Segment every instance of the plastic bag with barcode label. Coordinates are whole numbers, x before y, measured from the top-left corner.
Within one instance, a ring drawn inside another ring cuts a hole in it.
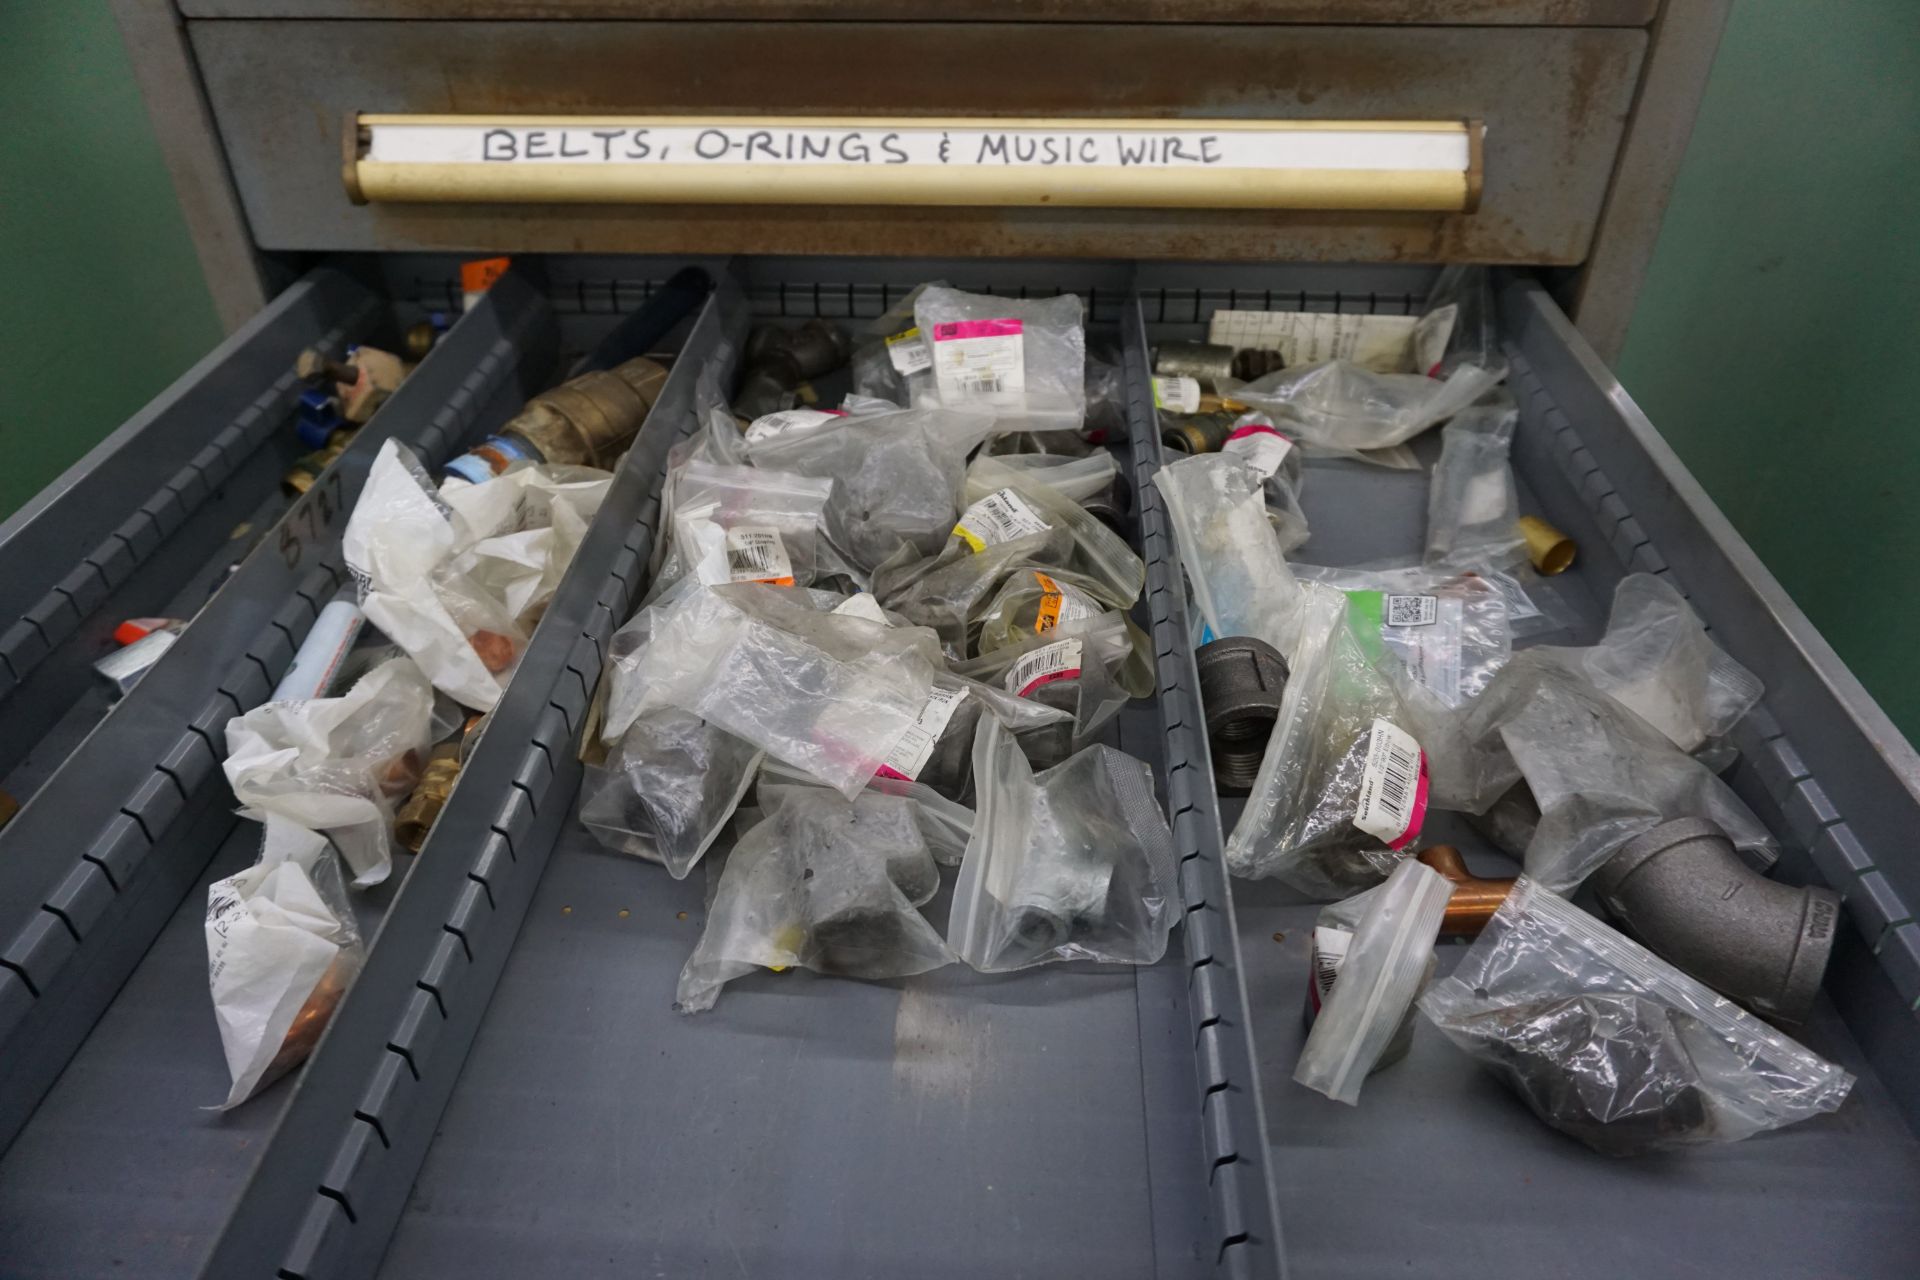
[[[1153,686],[1146,636],[1122,613],[1109,611],[1097,615],[1063,622],[1051,630],[987,652],[958,666],[959,673],[1005,690],[1009,694],[1070,713],[1071,721],[1034,728],[1015,724],[1021,744],[1037,767],[1048,767],[1089,744],[1131,698],[1151,696]]]
[[[1355,623],[1374,629],[1388,650],[1398,657],[1415,679],[1447,707],[1458,707],[1479,693],[1513,654],[1506,595],[1493,583],[1476,574],[1434,574],[1418,568],[1361,570],[1293,564],[1296,579],[1326,584],[1346,591]]]
[[[210,991],[231,1080],[231,1092],[220,1110],[236,1107],[307,1058],[364,963],[365,951],[335,858],[323,836],[273,815],[266,816],[261,860],[252,867],[209,885],[205,926]]]
[[[581,788],[580,822],[606,847],[663,864],[674,878],[683,879],[712,845],[750,787],[763,755],[756,747],[690,713],[663,706],[636,717],[600,766],[589,766]]]
[[[1450,976],[1439,981],[1418,1001],[1419,1008],[1446,1036],[1501,1078],[1543,1122],[1603,1153],[1623,1156],[1703,1143],[1735,1141],[1838,1109],[1855,1083],[1851,1075],[1733,1004],[1528,877],[1521,878]]]
[[[1411,732],[1444,716],[1444,709],[1412,681],[1381,641],[1376,625],[1353,617],[1344,594],[1317,585],[1308,589],[1298,645],[1290,656],[1291,672],[1262,763],[1242,815],[1227,843],[1227,861],[1234,875],[1276,878],[1318,899],[1341,898],[1380,882],[1406,857],[1422,826],[1431,799],[1428,755]]]
[[[1006,578],[983,612],[976,647],[983,654],[1055,632],[1060,626],[1128,607],[1131,602],[1113,599],[1106,585],[1070,570],[1020,566]]]
[[[954,962],[953,952],[915,908],[931,899],[941,882],[912,800],[869,790],[851,797],[818,787],[762,784],[758,792],[763,819],[744,834],[729,853],[699,941],[678,982],[676,1009],[690,1013],[712,1009],[724,984],[760,970],[808,969],[821,974],[870,979],[913,976]]]
[[[1010,730],[987,716],[973,747],[977,794],[974,825],[954,891],[946,938],[959,957],[980,971],[1003,972],[1066,959],[1149,965],[1161,959],[1180,906],[1171,833],[1154,793],[1152,773],[1145,763],[1104,746],[1091,747],[1036,775]]]
[[[961,514],[966,457],[994,427],[990,415],[931,406],[904,410],[863,401],[851,412],[830,419],[804,432],[791,432],[750,444],[755,466],[833,481],[833,492],[824,517],[829,538],[865,577],[905,546],[922,556],[939,554]]]
[[[1139,598],[1145,582],[1145,564],[1123,538],[1071,499],[1043,482],[1035,473],[1011,466],[994,457],[977,457],[968,468],[966,480],[968,502],[973,505],[992,497],[1014,499],[1052,528],[1064,528],[1072,539],[1064,561],[1048,561],[1102,583],[1110,598],[1130,604]]]
[[[1506,377],[1504,360],[1487,367],[1464,363],[1440,379],[1412,373],[1378,373],[1338,360],[1271,373],[1231,391],[1232,397],[1268,415],[1278,428],[1293,436],[1311,453],[1375,462],[1387,461],[1382,451],[1393,450],[1472,405]]]
[[[1241,415],[1231,427],[1219,453],[1240,458],[1260,474],[1269,517],[1284,553],[1289,554],[1309,540],[1311,530],[1299,497],[1304,477],[1303,451],[1263,413],[1251,412]]]
[[[948,407],[985,406],[995,412],[999,431],[1078,431],[1086,415],[1084,311],[1079,297],[1067,294],[1045,299],[1018,300],[971,294],[938,285],[922,289],[914,305],[915,323],[931,346],[936,394]]]
[[[1441,430],[1442,450],[1431,476],[1424,564],[1438,571],[1513,570],[1527,563],[1527,547],[1516,525],[1520,515],[1517,488],[1509,459],[1510,445],[1520,417],[1511,397],[1503,391],[1461,412]]]
[[[818,574],[824,516],[834,481],[754,466],[723,466],[696,460],[688,464],[676,481],[672,533],[674,551],[663,574],[676,579],[682,567],[711,587],[738,582],[761,582],[784,586],[809,586]]]
[[[1261,477],[1244,459],[1217,453],[1184,458],[1158,469],[1152,480],[1166,503],[1178,555],[1187,577],[1199,617],[1215,637],[1247,636],[1264,641],[1291,659],[1298,642],[1306,597],[1288,565],[1280,541],[1266,515]]]
[[[391,873],[393,806],[406,797],[419,779],[432,738],[434,696],[432,687],[411,657],[398,656],[372,669],[339,697],[268,702],[228,721],[223,769],[243,816],[263,820],[271,817],[330,836],[353,873],[357,888],[379,884]]]
[[[851,363],[854,394],[908,407],[939,403],[932,370],[933,356],[931,340],[915,324],[914,308],[926,288],[944,286],[944,281],[918,286],[888,307],[880,316],[867,323],[857,336]]]

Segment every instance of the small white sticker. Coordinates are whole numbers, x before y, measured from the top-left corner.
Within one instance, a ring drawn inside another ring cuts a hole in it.
[[[946,403],[979,402],[1002,406],[1019,406],[1024,400],[1024,352],[1023,321],[1011,318],[941,323],[934,328],[932,358],[941,400]]]
[[[934,357],[931,348],[922,338],[921,332],[916,326],[885,339],[889,360],[896,371],[907,377],[932,367]]]
[[[1152,377],[1152,390],[1155,407],[1174,413],[1189,414],[1196,413],[1200,408],[1201,391],[1199,382],[1190,376]]]
[[[949,689],[936,687],[924,705],[915,722],[901,737],[877,772],[882,776],[908,781],[916,781],[955,711],[968,695],[966,687],[962,685]]]
[[[1010,488],[1002,488],[970,505],[954,528],[953,536],[961,538],[977,554],[987,547],[1046,532],[1052,527],[1029,504]]]
[[[868,592],[859,592],[831,610],[832,614],[857,617],[884,625],[891,625],[874,595]]]
[[[793,432],[811,429],[836,418],[846,416],[844,412],[798,408],[768,414],[754,420],[747,429],[745,435],[746,441],[751,445]]]
[[[1416,740],[1385,719],[1373,720],[1353,825],[1397,850],[1412,842],[1422,825],[1427,805],[1427,773],[1424,755]]]
[[[1074,637],[1055,642],[1029,652],[1016,661],[1003,680],[1004,687],[1019,696],[1026,697],[1042,685],[1058,680],[1076,678],[1081,674],[1083,645],[1081,639]]]
[[[777,530],[767,527],[737,526],[726,530],[724,549],[728,582],[762,582],[786,586],[794,585],[791,562]]]
[[[1386,594],[1385,599],[1385,625],[1395,627],[1430,626],[1438,620],[1438,598],[1431,595]]]
[[[1312,933],[1311,966],[1309,993],[1312,1010],[1317,1015],[1333,987],[1347,956],[1353,936],[1351,931],[1334,926],[1316,926]]]
[[[1266,479],[1276,475],[1293,447],[1292,441],[1268,423],[1260,420],[1242,420],[1233,430],[1221,448],[1221,452],[1240,456]]]

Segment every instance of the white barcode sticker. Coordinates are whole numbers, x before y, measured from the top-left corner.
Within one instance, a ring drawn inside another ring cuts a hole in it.
[[[1011,318],[941,323],[933,328],[932,360],[941,400],[948,404],[983,401],[991,405],[1016,406],[1024,401],[1024,352],[1023,321]]]
[[[1423,822],[1428,800],[1428,776],[1424,754],[1416,740],[1385,719],[1377,718],[1373,721],[1353,824],[1397,851],[1414,841]]]
[[[1153,377],[1151,381],[1154,404],[1158,408],[1174,413],[1189,414],[1198,412],[1201,398],[1200,383],[1190,376]]]
[[[1240,456],[1266,479],[1275,475],[1293,447],[1293,442],[1268,422],[1256,418],[1242,421],[1236,425],[1221,448],[1221,452]]]
[[[1053,631],[1062,623],[1096,616],[1105,611],[1100,603],[1084,592],[1068,584],[1062,584],[1050,575],[1036,570],[1034,576],[1043,593],[1036,609],[1035,632],[1040,635]]]
[[[977,554],[989,546],[1048,532],[1051,527],[1029,504],[1010,488],[1002,488],[970,505],[954,528],[952,536],[960,538]]]
[[[831,612],[837,615],[853,616],[884,625],[891,625],[874,595],[868,592],[859,592],[835,607]]]
[[[877,772],[882,776],[908,781],[916,781],[957,708],[967,698],[968,690],[962,685],[949,689],[936,687],[924,705],[915,722],[900,738]]]
[[[845,411],[798,408],[768,414],[754,420],[745,431],[745,438],[750,445],[793,432],[807,430],[839,417],[846,416]]]
[[[1316,1017],[1333,987],[1347,956],[1353,936],[1351,931],[1334,926],[1315,926],[1312,937],[1309,995],[1311,1007]]]
[[[1019,696],[1029,696],[1038,687],[1057,680],[1077,678],[1081,674],[1083,646],[1081,639],[1075,637],[1061,640],[1026,653],[1014,663],[1004,678],[1004,687]]]
[[[1430,626],[1438,620],[1438,598],[1431,595],[1386,594],[1384,600],[1384,625],[1394,627],[1407,627]]]
[[[895,370],[901,374],[909,376],[930,368],[934,362],[931,347],[923,340],[920,329],[913,327],[885,339],[888,357]]]
[[[726,530],[724,551],[729,582],[761,582],[785,586],[794,586],[791,562],[777,530],[767,527],[737,526]]]

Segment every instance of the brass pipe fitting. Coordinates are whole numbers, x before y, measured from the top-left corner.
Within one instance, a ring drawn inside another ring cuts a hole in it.
[[[1546,521],[1536,516],[1521,516],[1515,526],[1523,538],[1533,567],[1542,574],[1551,576],[1562,572],[1572,565],[1577,553],[1577,546],[1569,537]]]

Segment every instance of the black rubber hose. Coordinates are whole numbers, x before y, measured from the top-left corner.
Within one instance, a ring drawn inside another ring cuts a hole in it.
[[[1822,886],[1795,887],[1765,878],[1739,856],[1730,838],[1711,820],[1688,818],[1666,822],[1625,845],[1596,872],[1591,882],[1610,912],[1647,948],[1705,984],[1772,1021],[1791,1026],[1803,1022],[1817,995],[1839,922],[1840,896]]]

